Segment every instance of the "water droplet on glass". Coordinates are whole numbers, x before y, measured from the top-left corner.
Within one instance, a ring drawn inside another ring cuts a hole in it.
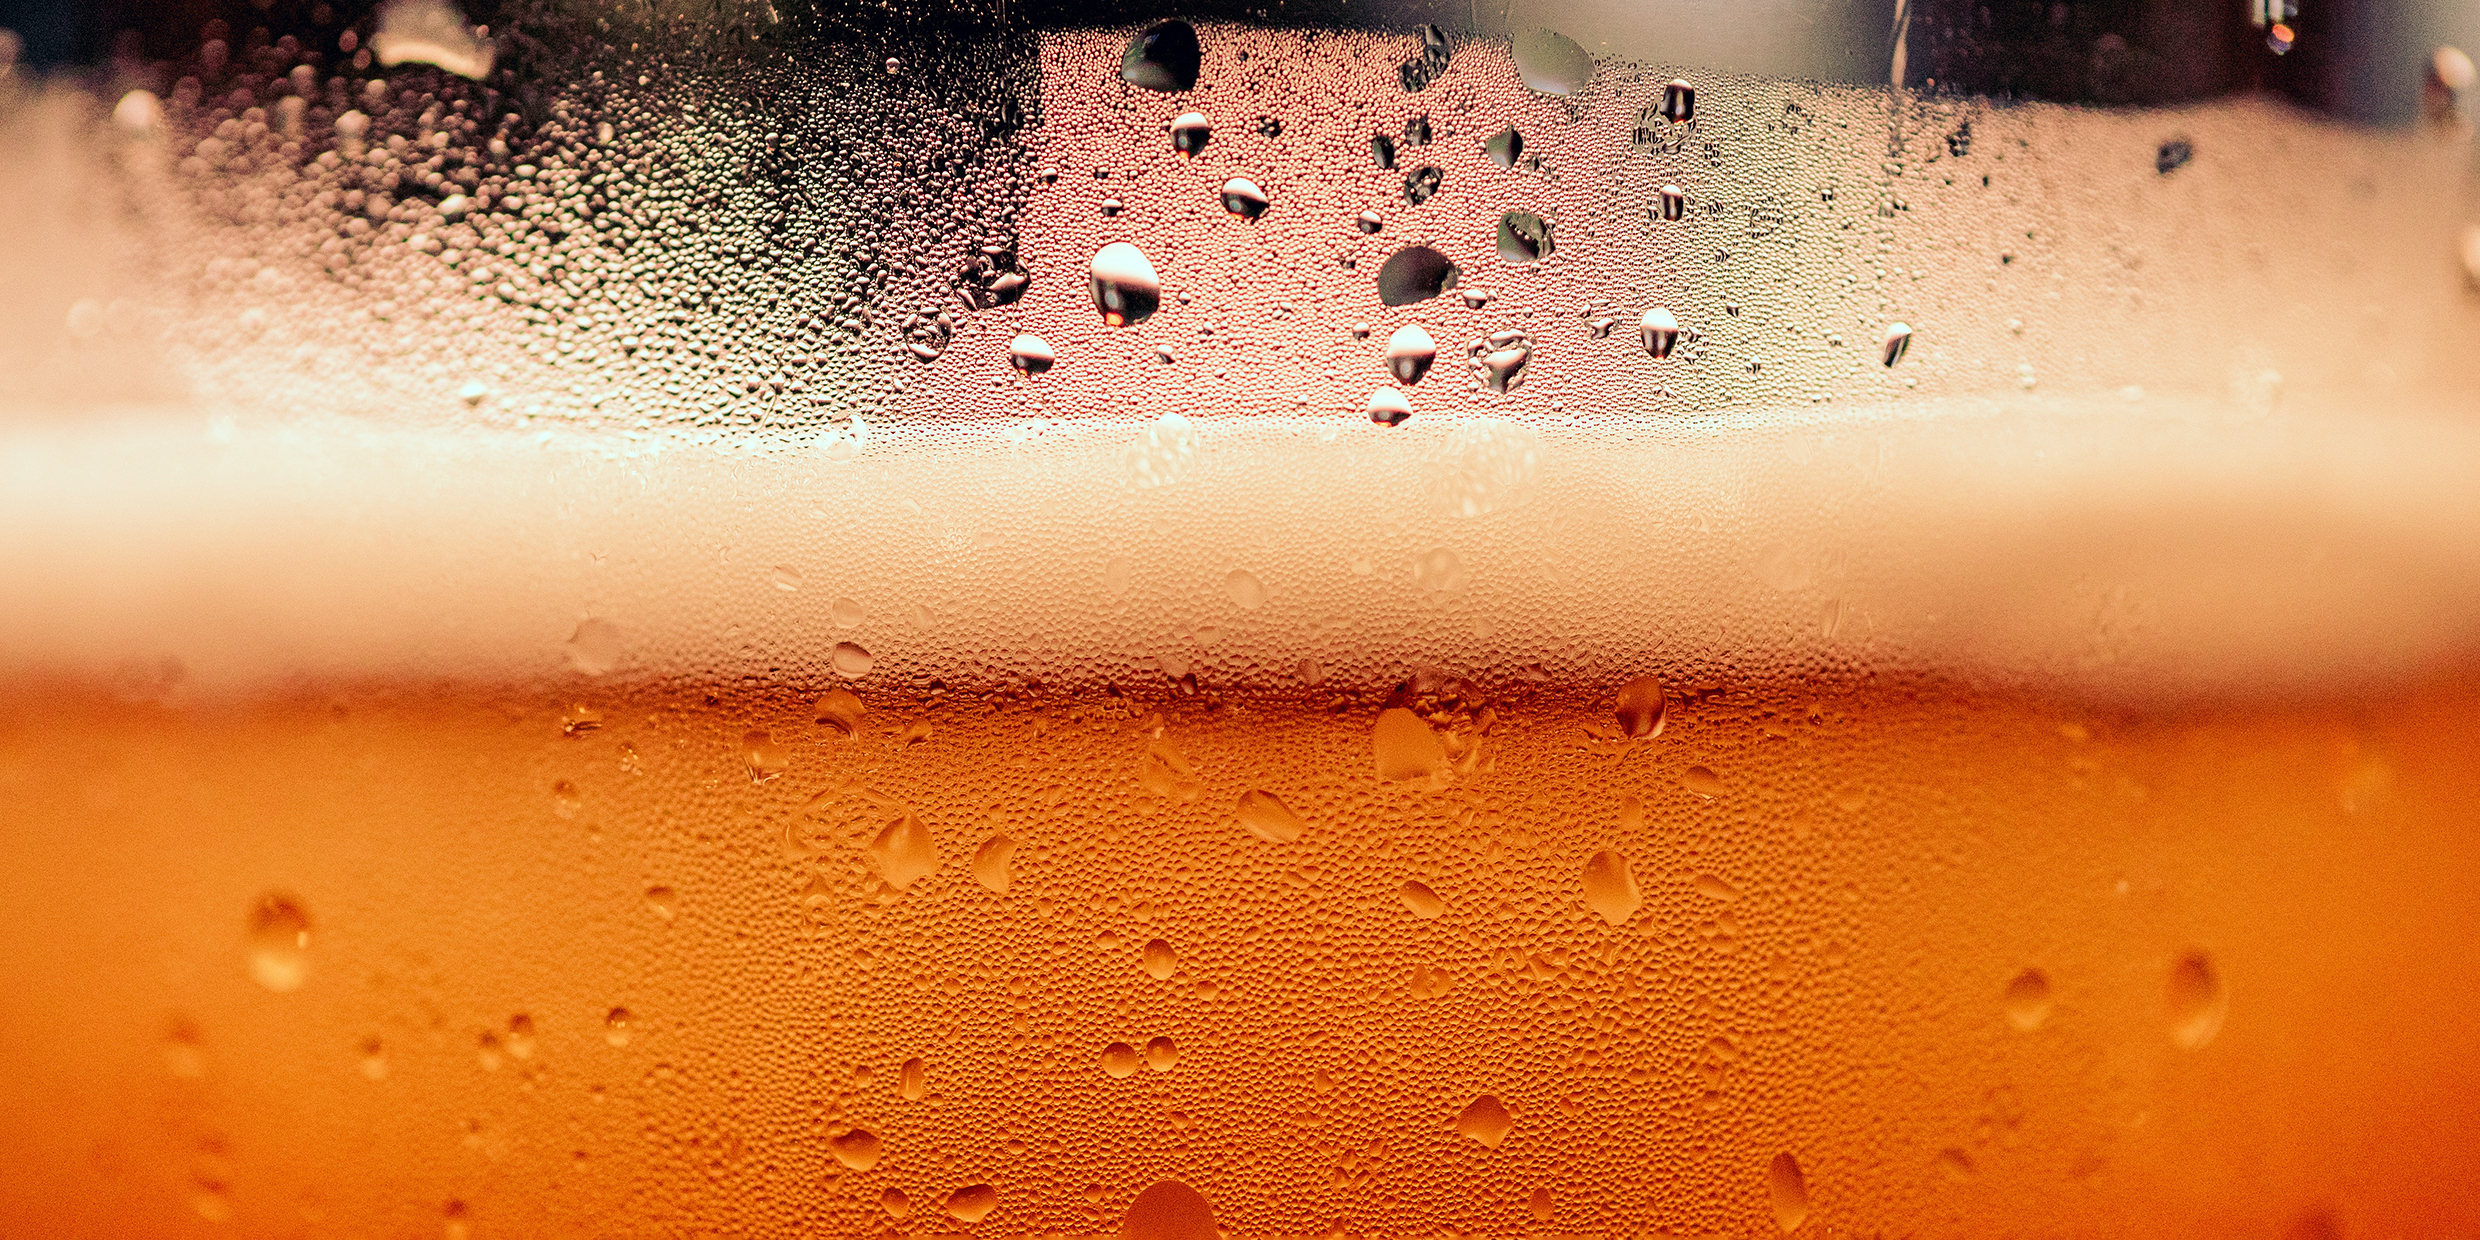
[[[1451,49],[1443,30],[1434,23],[1422,26],[1422,49],[1414,59],[1402,63],[1398,69],[1400,87],[1407,93],[1417,93],[1435,81],[1449,64]]]
[[[753,783],[761,783],[780,775],[788,768],[791,756],[788,746],[772,740],[768,731],[754,730],[745,733],[742,742],[742,754]]]
[[[1220,192],[1221,203],[1225,212],[1253,220],[1263,215],[1270,205],[1270,200],[1260,187],[1251,180],[1236,177],[1225,181]]]
[[[1103,1049],[1100,1059],[1100,1065],[1103,1072],[1110,1077],[1123,1079],[1134,1075],[1141,1065],[1141,1058],[1136,1048],[1126,1042],[1112,1042]]]
[[[650,913],[662,921],[669,922],[677,918],[678,896],[676,891],[668,886],[657,885],[647,888],[644,894],[645,905]]]
[[[1691,793],[1709,800],[1717,797],[1722,793],[1724,786],[1719,776],[1711,769],[1702,765],[1693,765],[1688,768],[1682,777],[1682,784]]]
[[[1391,255],[1382,266],[1376,279],[1382,302],[1390,306],[1406,305],[1429,299],[1457,286],[1461,271],[1440,252],[1425,246],[1408,246]]]
[[[1409,204],[1417,206],[1427,202],[1439,192],[1443,181],[1443,170],[1433,165],[1421,165],[1407,174],[1402,182],[1403,195]]]
[[[2208,957],[2200,952],[2191,952],[2177,961],[2170,974],[2167,996],[2173,1042],[2185,1050],[2197,1050],[2210,1043],[2217,1034],[2226,1014],[2226,996],[2217,972]]]
[[[281,994],[298,989],[306,979],[310,927],[309,918],[298,903],[286,895],[271,893],[259,897],[248,918],[247,939],[249,952],[248,965],[251,978],[267,989]]]
[[[1467,351],[1474,375],[1482,387],[1494,393],[1504,394],[1521,385],[1532,351],[1528,335],[1519,330],[1507,329],[1474,340],[1468,344]]]
[[[1951,1179],[1959,1182],[1971,1179],[1976,1169],[1969,1155],[1959,1148],[1949,1147],[1940,1151],[1936,1160],[1939,1167]]]
[[[1618,690],[1615,709],[1616,718],[1623,735],[1634,738],[1650,738],[1659,736],[1666,720],[1666,694],[1659,680],[1651,676],[1642,676],[1629,681]]]
[[[1464,1108],[1451,1123],[1456,1132],[1493,1149],[1499,1146],[1513,1127],[1514,1117],[1495,1097],[1486,1094],[1478,1097]]]
[[[2190,162],[2194,154],[2193,144],[2185,139],[2171,139],[2160,144],[2157,150],[2155,164],[2157,174],[2166,175]]]
[[[1516,68],[1525,85],[1537,92],[1559,96],[1569,96],[1581,92],[1594,75],[1593,59],[1574,41],[1552,30],[1538,29],[1515,37],[1512,49]]]
[[[1157,1072],[1168,1071],[1176,1065],[1179,1053],[1174,1040],[1167,1036],[1158,1036],[1149,1040],[1144,1050],[1143,1056],[1146,1066]]]
[[[856,1128],[830,1139],[829,1146],[834,1158],[845,1167],[857,1171],[868,1171],[877,1165],[883,1153],[883,1141],[876,1134],[863,1129]]]
[[[848,690],[834,689],[821,696],[815,704],[813,710],[815,723],[829,727],[847,737],[856,737],[868,709],[859,698]]]
[[[1167,980],[1176,972],[1178,965],[1177,952],[1165,941],[1158,938],[1148,941],[1141,950],[1140,961],[1142,969],[1149,975],[1159,980]]]
[[[1427,723],[1411,710],[1401,707],[1391,707],[1380,712],[1373,729],[1373,745],[1378,778],[1383,781],[1437,780],[1451,770],[1443,743]]]
[[[612,670],[621,654],[622,633],[618,626],[607,620],[589,617],[577,624],[565,648],[568,660],[577,671],[589,676],[598,676]]]
[[[1092,259],[1090,270],[1092,300],[1106,323],[1114,327],[1132,325],[1152,315],[1159,306],[1161,286],[1155,270],[1143,253],[1127,242],[1114,242],[1103,247]]]
[[[1550,1189],[1546,1186],[1536,1188],[1527,1199],[1527,1208],[1536,1223],[1547,1224],[1554,1215],[1554,1200]]]
[[[1513,168],[1521,156],[1524,144],[1523,135],[1512,126],[1508,126],[1484,141],[1485,152],[1491,161],[1502,168]]]
[[[1407,990],[1411,997],[1424,1000],[1438,998],[1453,987],[1453,976],[1426,964],[1416,966],[1408,983]]]
[[[1221,1240],[1210,1205],[1196,1190],[1176,1180],[1162,1180],[1139,1192],[1124,1213],[1116,1240]]]
[[[1683,79],[1673,79],[1665,84],[1661,112],[1664,119],[1675,124],[1686,124],[1694,119],[1697,92],[1694,86]]]
[[[1587,908],[1614,926],[1625,923],[1641,907],[1642,897],[1627,859],[1616,851],[1602,850],[1591,855],[1585,864],[1582,875],[1583,898]]]
[[[1551,223],[1528,211],[1511,211],[1502,215],[1497,232],[1497,251],[1503,262],[1524,263],[1537,261],[1555,250]]]
[[[976,1184],[959,1188],[949,1195],[944,1204],[944,1211],[956,1221],[968,1224],[978,1223],[997,1209],[1000,1197],[994,1187],[986,1184]]]
[[[1645,311],[1640,320],[1640,342],[1648,356],[1658,360],[1668,357],[1675,347],[1680,333],[1680,326],[1674,314],[1666,308],[1657,307]]]
[[[2041,1028],[2046,1022],[2052,1010],[2051,987],[2046,975],[2038,968],[2024,970],[2009,982],[2004,994],[2004,1012],[2009,1023],[2019,1030],[2032,1031]]]
[[[1417,384],[1433,365],[1436,352],[1435,340],[1420,326],[1409,324],[1391,333],[1386,350],[1386,365],[1400,383]]]
[[[1305,833],[1308,824],[1276,796],[1263,790],[1253,789],[1242,794],[1238,800],[1236,812],[1239,823],[1249,834],[1271,843],[1286,844],[1296,841]]]
[[[1356,226],[1363,234],[1376,234],[1383,229],[1383,219],[1374,209],[1361,213],[1356,219]]]
[[[1028,375],[1039,375],[1051,369],[1057,358],[1052,346],[1038,335],[1020,334],[1012,339],[1009,349],[1009,362],[1012,367]]]
[[[1809,1194],[1802,1171],[1792,1154],[1785,1152],[1776,1155],[1769,1165],[1766,1175],[1769,1196],[1779,1228],[1786,1233],[1796,1230],[1810,1214]]]
[[[1888,326],[1881,343],[1881,361],[1884,366],[1892,367],[1901,361],[1908,349],[1913,334],[1912,329],[1908,324],[1898,321]]]
[[[1467,574],[1458,556],[1448,548],[1436,548],[1415,557],[1413,568],[1414,583],[1425,595],[1440,598],[1460,593],[1468,582]]]
[[[609,1010],[605,1020],[605,1039],[610,1046],[619,1047],[627,1045],[631,1037],[632,1014],[625,1007],[616,1007]]]
[[[1207,118],[1201,113],[1192,111],[1181,114],[1170,123],[1169,136],[1173,149],[1181,155],[1194,157],[1206,147],[1211,136],[1211,128]]]
[[[908,1216],[911,1210],[910,1199],[899,1189],[890,1187],[881,1192],[879,1200],[881,1209],[893,1220],[901,1220]]]
[[[1416,880],[1407,880],[1398,891],[1398,897],[1416,917],[1426,920],[1441,916],[1445,909],[1445,902],[1432,888]]]
[[[920,1058],[909,1058],[900,1066],[898,1077],[899,1096],[908,1101],[918,1101],[927,1095],[926,1066]]]
[[[914,813],[908,811],[891,821],[875,836],[867,848],[871,864],[889,885],[899,889],[907,888],[939,867],[940,858],[929,830]]]
[[[1016,847],[1015,841],[1007,835],[994,835],[977,849],[969,864],[972,875],[982,886],[995,894],[1006,894],[1011,884],[1011,860]]]
[[[1700,895],[1725,903],[1733,902],[1739,899],[1742,893],[1734,886],[1725,880],[1709,872],[1700,872],[1691,884]]]
[[[1160,92],[1186,91],[1194,87],[1201,67],[1202,53],[1195,29],[1187,22],[1172,20],[1151,26],[1133,38],[1124,52],[1120,78],[1134,86]]]
[[[802,583],[802,573],[796,568],[789,565],[776,565],[769,569],[769,580],[777,589],[787,592],[798,592]]]
[[[1373,134],[1370,140],[1371,155],[1375,166],[1381,169],[1390,170],[1396,166],[1396,149],[1394,141],[1388,134]]]
[[[875,660],[871,653],[859,644],[847,641],[837,643],[831,651],[830,662],[833,671],[844,678],[857,679],[866,675],[874,668]]]
[[[1371,390],[1365,406],[1367,415],[1373,423],[1388,426],[1397,426],[1413,417],[1413,410],[1406,396],[1395,388],[1379,388]]]
[[[1661,220],[1675,222],[1684,218],[1686,203],[1685,191],[1677,184],[1664,184],[1659,188],[1655,210]]]
[[[1263,605],[1267,597],[1266,587],[1255,575],[1244,569],[1235,569],[1226,576],[1224,584],[1226,592],[1234,605],[1244,610],[1254,610]]]

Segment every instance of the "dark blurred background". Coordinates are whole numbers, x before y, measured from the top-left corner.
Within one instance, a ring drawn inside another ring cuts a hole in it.
[[[2296,0],[2290,50],[2277,55],[2250,10],[2256,0],[1912,0],[1904,82],[1917,89],[2108,106],[2167,104],[2251,91],[2268,92],[2355,122],[2402,125],[2416,118],[2429,58],[2440,44],[2480,50],[2480,0]],[[1129,23],[1166,16],[1276,24],[1410,29],[1424,22],[1487,37],[1543,26],[1561,30],[1595,53],[1662,63],[1863,83],[1890,79],[1899,0],[1149,0],[776,0],[784,21],[767,36],[795,47],[807,39],[896,41],[1013,29]],[[117,54],[163,60],[194,52],[207,22],[221,19],[235,36],[259,27],[316,46],[352,26],[368,31],[376,0],[0,0],[0,23],[22,39],[21,62],[45,68],[102,64]],[[555,12],[589,9],[593,0],[465,0],[468,18],[503,30],[541,28]]]

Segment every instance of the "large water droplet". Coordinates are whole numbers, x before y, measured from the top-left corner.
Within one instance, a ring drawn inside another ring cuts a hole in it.
[[[1385,781],[1436,780],[1450,769],[1443,743],[1427,723],[1411,710],[1401,707],[1391,707],[1380,712],[1373,729],[1373,745],[1378,778]]]
[[[1210,1204],[1195,1190],[1178,1181],[1164,1180],[1147,1187],[1132,1201],[1123,1217],[1117,1235],[1119,1240],[1220,1240]]]
[[[1052,346],[1040,336],[1029,334],[1019,334],[1012,339],[1009,349],[1009,361],[1012,368],[1029,375],[1037,375],[1047,372],[1056,362],[1056,353]]]
[[[1227,213],[1254,220],[1263,215],[1270,205],[1270,199],[1256,183],[1248,179],[1235,177],[1225,181],[1220,192],[1221,205]]]
[[[1263,605],[1267,597],[1266,587],[1255,575],[1244,569],[1234,569],[1226,576],[1224,584],[1226,593],[1234,605],[1244,610],[1255,610]]]
[[[1100,1059],[1100,1067],[1105,1074],[1113,1078],[1124,1079],[1135,1074],[1141,1065],[1141,1057],[1135,1047],[1125,1042],[1111,1042],[1103,1049]]]
[[[1007,894],[1011,881],[1011,860],[1017,844],[1011,837],[1002,834],[993,836],[978,848],[969,864],[972,875],[983,887],[996,894]]]
[[[1158,938],[1148,941],[1140,951],[1140,965],[1145,972],[1158,980],[1167,980],[1177,971],[1178,959],[1176,951],[1168,942]]]
[[[1152,315],[1159,306],[1161,286],[1154,268],[1141,251],[1127,242],[1113,242],[1097,252],[1090,265],[1090,284],[1093,302],[1107,324],[1114,327],[1132,325]]]
[[[1382,133],[1373,135],[1370,140],[1370,148],[1373,161],[1378,168],[1390,170],[1396,166],[1396,146],[1391,136]]]
[[[871,863],[889,885],[903,890],[939,868],[940,858],[929,830],[914,813],[907,811],[887,824],[867,846]]]
[[[1177,116],[1169,125],[1169,136],[1173,149],[1180,154],[1192,157],[1198,154],[1206,147],[1211,136],[1211,127],[1203,113],[1192,111]]]
[[[1361,233],[1374,235],[1382,230],[1384,225],[1383,217],[1373,209],[1361,213],[1355,220],[1355,225]]]
[[[1186,91],[1194,87],[1201,67],[1202,53],[1195,29],[1188,22],[1173,20],[1151,26],[1133,38],[1124,53],[1120,77],[1124,81],[1141,88],[1162,92]]]
[[[773,740],[768,732],[761,730],[745,732],[742,742],[742,756],[753,783],[762,783],[781,775],[788,768],[791,758],[790,747]]]
[[[2227,1001],[2220,978],[2209,958],[2203,952],[2191,952],[2178,960],[2171,971],[2167,992],[2171,1037],[2182,1049],[2197,1050],[2210,1043],[2218,1033],[2226,1014]]]
[[[1538,29],[1518,36],[1513,41],[1513,56],[1519,76],[1529,88],[1544,94],[1567,96],[1581,92],[1593,77],[1593,59],[1574,41],[1552,30]]]
[[[1628,861],[1623,855],[1611,850],[1600,850],[1589,856],[1582,874],[1583,899],[1589,909],[1613,926],[1625,923],[1642,906],[1642,897]]]
[[[1503,168],[1512,168],[1521,156],[1524,144],[1523,136],[1511,124],[1484,141],[1485,153],[1492,162]]]
[[[1683,219],[1685,214],[1686,196],[1684,190],[1676,184],[1665,184],[1660,186],[1657,195],[1657,203],[1653,210],[1660,220],[1674,222]]]
[[[2019,1030],[2032,1031],[2041,1028],[2049,1018],[2053,1006],[2049,981],[2041,970],[2034,968],[2025,970],[2010,981],[2004,993],[2004,1013],[2009,1023]]]
[[[649,886],[644,893],[644,900],[649,913],[664,922],[671,922],[677,918],[679,898],[674,888],[663,885]]]
[[[1381,267],[1377,280],[1382,303],[1391,306],[1404,305],[1426,300],[1456,287],[1461,275],[1460,269],[1438,251],[1425,246],[1408,246],[1391,255]]]
[[[578,622],[564,649],[568,660],[577,671],[589,676],[599,676],[613,669],[621,655],[622,633],[618,626],[607,620],[596,618],[589,618]]]
[[[1683,124],[1694,120],[1697,93],[1695,87],[1683,79],[1673,79],[1665,84],[1661,112],[1664,119],[1675,124]]]
[[[1534,213],[1525,211],[1512,211],[1503,214],[1498,227],[1497,248],[1501,260],[1513,263],[1524,263],[1537,261],[1555,250],[1551,224]]]
[[[813,710],[815,722],[827,727],[848,738],[857,736],[867,711],[865,704],[855,694],[843,689],[834,689],[821,696],[815,704]]]
[[[837,1161],[847,1168],[858,1171],[868,1171],[877,1165],[883,1153],[883,1141],[875,1134],[863,1129],[856,1128],[830,1139],[830,1150]]]
[[[838,642],[831,651],[830,664],[835,673],[847,679],[856,679],[866,675],[875,667],[874,655],[856,642]]]
[[[923,1060],[909,1057],[900,1067],[898,1077],[898,1091],[901,1098],[908,1101],[918,1101],[927,1095],[926,1068]]]
[[[633,1016],[627,1008],[616,1007],[608,1010],[605,1021],[605,1039],[610,1046],[625,1047],[631,1039]]]
[[[1628,682],[1618,691],[1615,709],[1617,721],[1624,735],[1636,738],[1650,738],[1660,735],[1666,719],[1666,694],[1659,680],[1651,676],[1641,676]]]
[[[1433,165],[1422,165],[1407,174],[1403,182],[1403,194],[1409,204],[1417,206],[1426,202],[1437,194],[1443,184],[1443,170]]]
[[[1398,897],[1415,916],[1425,920],[1434,919],[1443,914],[1446,903],[1432,888],[1416,880],[1407,880],[1398,891]]]
[[[1881,341],[1881,361],[1884,366],[1892,367],[1901,361],[1908,349],[1913,333],[1912,328],[1906,323],[1898,321],[1889,325]]]
[[[1147,1067],[1157,1072],[1168,1071],[1176,1065],[1179,1055],[1178,1049],[1173,1039],[1167,1036],[1158,1036],[1148,1040],[1143,1052],[1143,1058]]]
[[[247,924],[248,966],[251,977],[268,990],[281,993],[297,990],[306,979],[310,928],[308,916],[296,901],[280,893],[263,894],[252,908]]]
[[[1698,796],[1709,800],[1718,797],[1724,791],[1724,785],[1717,773],[1704,765],[1692,765],[1682,775],[1682,784],[1687,790]]]
[[[1399,425],[1413,417],[1413,410],[1406,396],[1397,389],[1389,388],[1372,389],[1365,406],[1367,415],[1373,423],[1388,426]]]
[[[1453,1119],[1452,1127],[1460,1134],[1491,1148],[1498,1148],[1513,1127],[1514,1118],[1499,1100],[1486,1094],[1476,1098]]]
[[[1658,360],[1668,357],[1676,345],[1680,332],[1679,324],[1674,314],[1666,308],[1657,307],[1644,312],[1640,321],[1640,341],[1645,352],[1651,357]]]
[[[944,1204],[945,1211],[951,1218],[966,1224],[978,1223],[996,1210],[1001,1200],[994,1187],[985,1184],[963,1186],[951,1193]]]
[[[1769,1165],[1766,1175],[1769,1196],[1779,1229],[1787,1234],[1795,1230],[1807,1219],[1811,1208],[1805,1178],[1797,1161],[1789,1151],[1777,1154]]]
[[[1533,353],[1528,334],[1516,329],[1505,329],[1468,342],[1467,351],[1474,375],[1484,389],[1503,395],[1522,384],[1525,370]]]
[[[1387,367],[1400,383],[1417,384],[1429,370],[1435,358],[1436,348],[1434,339],[1420,325],[1408,324],[1391,334],[1385,354]]]
[[[1252,835],[1272,843],[1287,844],[1298,840],[1306,831],[1308,824],[1276,796],[1263,790],[1253,789],[1242,794],[1238,800],[1236,812],[1240,825]]]

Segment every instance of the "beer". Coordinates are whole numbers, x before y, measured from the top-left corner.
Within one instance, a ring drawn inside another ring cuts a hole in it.
[[[0,659],[8,953],[0,956],[7,1227],[42,1234],[1480,1236],[2453,1233],[2480,1224],[2461,1119],[2479,1100],[2475,741],[2474,303],[2454,253],[2470,172],[2458,132],[2348,130],[2254,98],[2122,113],[1637,64],[1558,35],[1152,23],[908,44],[756,39],[617,13],[492,35],[443,5],[408,4],[288,35],[215,27],[173,66],[12,89],[10,164],[112,211],[19,214],[18,369],[6,424]]]

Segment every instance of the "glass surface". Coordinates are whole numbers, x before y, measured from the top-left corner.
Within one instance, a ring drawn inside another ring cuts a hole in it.
[[[2460,10],[2278,5],[1579,5],[1198,11],[622,5],[271,4],[171,14],[88,6],[28,15],[0,92],[0,846],[0,1232],[53,1235],[1242,1236],[2453,1235],[2478,1230],[2480,930],[2480,485],[2480,232]]]

